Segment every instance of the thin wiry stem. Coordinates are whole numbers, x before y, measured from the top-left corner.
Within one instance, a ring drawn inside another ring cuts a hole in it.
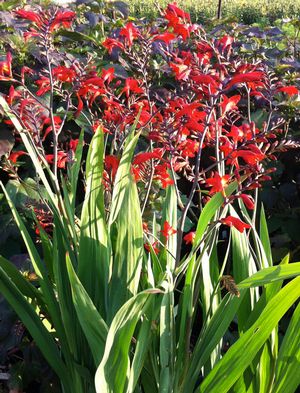
[[[49,54],[49,49],[47,46],[46,51],[46,56],[49,74],[50,88],[50,118],[52,130],[53,140],[53,170],[54,176],[57,180],[57,173],[58,153],[58,134],[56,131],[53,109],[54,95],[54,83],[53,79],[52,72],[51,62]]]
[[[152,184],[155,171],[154,164],[153,166],[153,161],[151,158],[151,170],[149,180],[147,184],[145,199],[144,198],[143,206],[141,212],[142,217],[145,210],[147,204],[151,189]],[[152,142],[151,145],[151,150],[153,150],[152,147]]]
[[[247,105],[248,119],[249,125],[251,122],[251,106],[250,93],[250,89],[248,88],[246,88],[247,94]]]
[[[195,170],[195,176],[189,196],[185,207],[182,213],[178,228],[177,237],[177,242],[176,263],[176,267],[180,260],[180,254],[182,243],[182,239],[185,222],[187,215],[189,209],[196,189],[199,179],[200,170],[200,166],[204,141],[207,133],[209,129],[209,125],[211,117],[213,113],[216,100],[213,103],[213,104],[207,117],[207,123],[202,135],[199,148],[196,159]]]

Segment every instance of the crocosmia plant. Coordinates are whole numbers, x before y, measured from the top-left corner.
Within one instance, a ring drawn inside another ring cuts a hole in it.
[[[300,262],[289,263],[289,257],[274,267],[265,213],[259,198],[259,192],[275,170],[277,154],[292,145],[286,139],[290,121],[280,105],[283,100],[292,104],[299,99],[299,88],[277,75],[269,62],[243,56],[237,36],[215,32],[207,32],[176,4],[168,5],[157,20],[119,19],[98,29],[93,37],[77,31],[81,16],[68,9],[29,7],[10,11],[16,28],[32,54],[26,65],[12,47],[8,49],[0,63],[1,121],[14,140],[2,157],[3,191],[30,258],[36,278],[33,282],[24,277],[6,258],[0,256],[0,291],[15,310],[59,380],[63,393],[144,393],[295,392],[299,383],[300,306],[296,306],[300,293]],[[293,313],[283,340],[279,345],[278,323],[292,306]],[[19,205],[10,190],[22,187],[23,203]],[[90,50],[78,50],[86,44]]]

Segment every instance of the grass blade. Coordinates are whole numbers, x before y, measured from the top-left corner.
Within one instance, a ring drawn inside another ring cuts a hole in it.
[[[246,292],[245,290],[241,290],[240,297],[234,297],[231,295],[227,294],[223,299],[216,311],[207,325],[200,334],[194,349],[183,385],[182,392],[185,393],[190,393],[194,387],[200,375],[201,369],[209,358],[211,353],[219,343],[227,330],[235,315],[241,303]]]
[[[76,195],[78,180],[80,171],[82,154],[83,150],[84,138],[84,131],[82,130],[81,132],[75,154],[75,161],[72,165],[72,166],[68,168],[68,177],[70,180],[71,191],[70,194],[70,198],[73,214],[75,213],[75,209]]]
[[[271,333],[274,328],[285,313],[300,296],[300,277],[297,277],[289,283],[269,302],[260,316],[257,320],[228,351],[222,359],[205,379],[198,391],[199,393],[206,392],[214,393],[225,392],[230,389],[251,363],[258,352]]]
[[[246,233],[240,233],[236,228],[231,228],[232,240],[232,249],[233,271],[233,276],[236,283],[240,282],[246,278],[252,275],[256,270],[254,261],[250,252],[248,239]],[[257,299],[256,298],[254,290],[252,290],[247,292],[242,304],[238,311],[237,315],[239,332],[242,332],[245,324],[250,314],[252,309],[252,305],[254,305]],[[230,209],[232,216],[238,217],[234,210]]]
[[[26,279],[14,265],[13,263],[1,256],[0,257],[0,266],[6,274],[10,279],[16,286],[24,296],[33,299],[37,299],[38,303],[40,306],[44,304],[40,292],[31,284]]]
[[[300,385],[300,304],[298,304],[291,319],[279,351],[275,374],[275,383],[272,390],[272,393],[294,393]]]
[[[95,378],[95,384],[97,393],[123,393],[127,387],[130,369],[129,360],[129,350],[135,328],[137,323],[148,304],[147,301],[151,293],[160,293],[160,290],[149,290],[140,293],[130,299],[120,308],[112,322],[108,333],[104,355],[102,360],[97,370]]]
[[[163,205],[162,217],[161,224],[161,228],[163,228],[164,222],[167,221],[173,228],[177,228],[177,197],[176,192],[174,186],[168,186],[166,190],[166,194]],[[167,243],[165,237],[161,236],[162,243],[166,243],[165,246],[161,252],[159,256],[164,270],[169,269],[172,273],[174,270],[176,261],[177,243],[177,237],[174,233],[174,235],[168,237]],[[165,264],[164,265],[163,260],[165,260]]]
[[[107,289],[110,253],[110,248],[105,219],[104,197],[103,184],[102,185],[104,152],[103,132],[100,126],[98,127],[91,142],[86,163],[86,193],[81,216],[81,225],[79,249],[78,276],[84,287],[94,303],[96,307],[104,317],[106,316],[107,300]]]
[[[43,324],[33,308],[24,297],[20,291],[10,279],[0,266],[0,291],[18,315],[32,336],[46,360],[59,377],[65,387],[71,386],[67,369],[61,358],[58,348],[52,336]]]
[[[68,255],[66,255],[66,261],[72,292],[72,298],[77,315],[93,356],[96,368],[99,365],[104,353],[104,349],[108,331],[107,325],[97,310],[76,274]]]
[[[112,244],[114,258],[111,268],[112,271],[109,292],[109,311],[108,322],[113,319],[117,311],[128,299],[136,294],[138,289],[143,259],[143,234],[141,212],[138,193],[136,184],[131,175],[131,161],[138,138],[139,134],[135,136],[132,133],[126,142],[123,153],[116,176],[112,199],[111,210],[109,220],[109,232]]]
[[[174,326],[175,322],[174,317],[174,291],[173,284],[170,276],[169,280],[164,283],[165,292],[162,300],[160,314],[160,341],[159,354],[160,368],[159,391],[161,393],[165,393],[169,392],[173,390],[174,376],[174,362],[175,358],[174,353],[174,339],[175,335]]]
[[[273,266],[272,257],[272,253],[269,235],[267,223],[264,208],[262,204],[261,208],[260,221],[260,232],[259,230],[260,238],[261,242],[265,252],[265,254],[267,258],[269,266]]]
[[[288,279],[300,275],[300,262],[297,262],[289,264],[282,264],[263,269],[252,275],[252,276],[245,279],[237,285],[240,288],[247,288],[269,284],[275,282],[279,280],[283,280]]]
[[[1,184],[2,188],[5,195],[8,203],[18,227],[20,231],[27,249],[32,264],[38,279],[43,295],[46,306],[47,305],[50,316],[51,321],[55,327],[58,334],[61,338],[64,336],[64,331],[61,320],[60,313],[57,301],[54,293],[52,284],[49,278],[44,264],[40,257],[38,252],[18,212],[7,193],[2,183]]]

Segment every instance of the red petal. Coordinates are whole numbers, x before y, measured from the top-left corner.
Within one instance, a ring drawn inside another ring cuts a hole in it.
[[[240,101],[241,97],[240,95],[236,95],[229,98],[224,95],[223,96],[223,100],[220,106],[222,110],[222,115],[224,115],[229,111],[236,109],[238,109],[237,104]]]
[[[197,233],[193,231],[191,232],[190,232],[183,237],[183,241],[184,240],[186,244],[193,244],[196,234]]]
[[[15,11],[15,12],[18,17],[29,20],[36,23],[39,27],[42,25],[43,21],[43,19],[38,13],[30,11],[22,10],[23,9]]]
[[[239,218],[231,216],[229,216],[225,218],[220,220],[224,225],[233,226],[240,232],[243,233],[245,229],[250,228],[252,227],[239,219]]]
[[[139,165],[151,159],[161,159],[163,154],[163,149],[161,148],[156,148],[151,152],[140,153],[134,158],[133,163],[135,165]]]
[[[167,241],[169,237],[170,236],[176,233],[177,231],[167,222],[169,221],[165,221],[163,227],[162,231],[161,229],[161,233],[166,239]]]
[[[226,87],[228,89],[234,85],[237,84],[251,82],[261,82],[264,77],[264,73],[259,71],[254,71],[252,72],[246,73],[237,75],[233,77]]]
[[[15,151],[17,152],[12,152],[8,158],[11,162],[16,163],[19,157],[23,155],[27,155],[27,152],[23,151]]]
[[[152,40],[155,41],[163,41],[167,44],[170,44],[168,43],[176,38],[176,36],[175,35],[169,32],[165,32],[165,33],[154,36]]]
[[[294,86],[284,86],[286,87],[282,87],[276,90],[278,92],[283,92],[289,95],[290,96],[295,95],[299,93],[299,90]]]
[[[250,210],[254,210],[255,206],[255,203],[253,197],[249,195],[245,194],[241,194],[239,197],[242,199],[246,207]]]

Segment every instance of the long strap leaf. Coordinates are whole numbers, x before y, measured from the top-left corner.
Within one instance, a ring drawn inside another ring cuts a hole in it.
[[[103,181],[103,168],[104,152],[103,131],[99,126],[91,142],[88,154],[86,166],[86,192],[81,215],[81,225],[79,251],[78,276],[83,285],[96,307],[105,318],[107,307],[107,291],[110,257],[110,245],[105,217]]]
[[[293,314],[279,351],[275,375],[275,383],[272,392],[275,393],[294,393],[300,385],[300,305],[299,303]]]
[[[245,370],[251,363],[261,347],[268,338],[274,328],[285,313],[300,296],[300,277],[297,277],[284,287],[268,304],[258,319],[227,352],[224,357],[216,366],[207,377],[201,385],[198,391],[200,393],[212,393],[227,392],[230,388],[235,383]]]
[[[69,374],[67,369],[61,358],[58,348],[50,333],[43,324],[32,306],[28,302],[21,292],[9,278],[2,268],[0,266],[0,291],[4,296],[18,315],[32,336],[43,355],[49,364],[59,377],[65,387],[70,386]]]
[[[99,365],[104,353],[105,344],[108,332],[108,328],[105,322],[97,310],[76,274],[68,255],[66,258],[68,273],[72,291],[72,297],[77,316],[89,345],[94,358],[95,368]]]
[[[136,325],[142,314],[144,309],[148,307],[147,301],[151,294],[162,292],[154,289],[141,292],[126,302],[120,309],[113,320],[109,330],[106,342],[105,353],[96,373],[95,380],[96,389],[97,393],[125,393],[129,378],[130,367],[129,362],[129,350],[133,335]]]

